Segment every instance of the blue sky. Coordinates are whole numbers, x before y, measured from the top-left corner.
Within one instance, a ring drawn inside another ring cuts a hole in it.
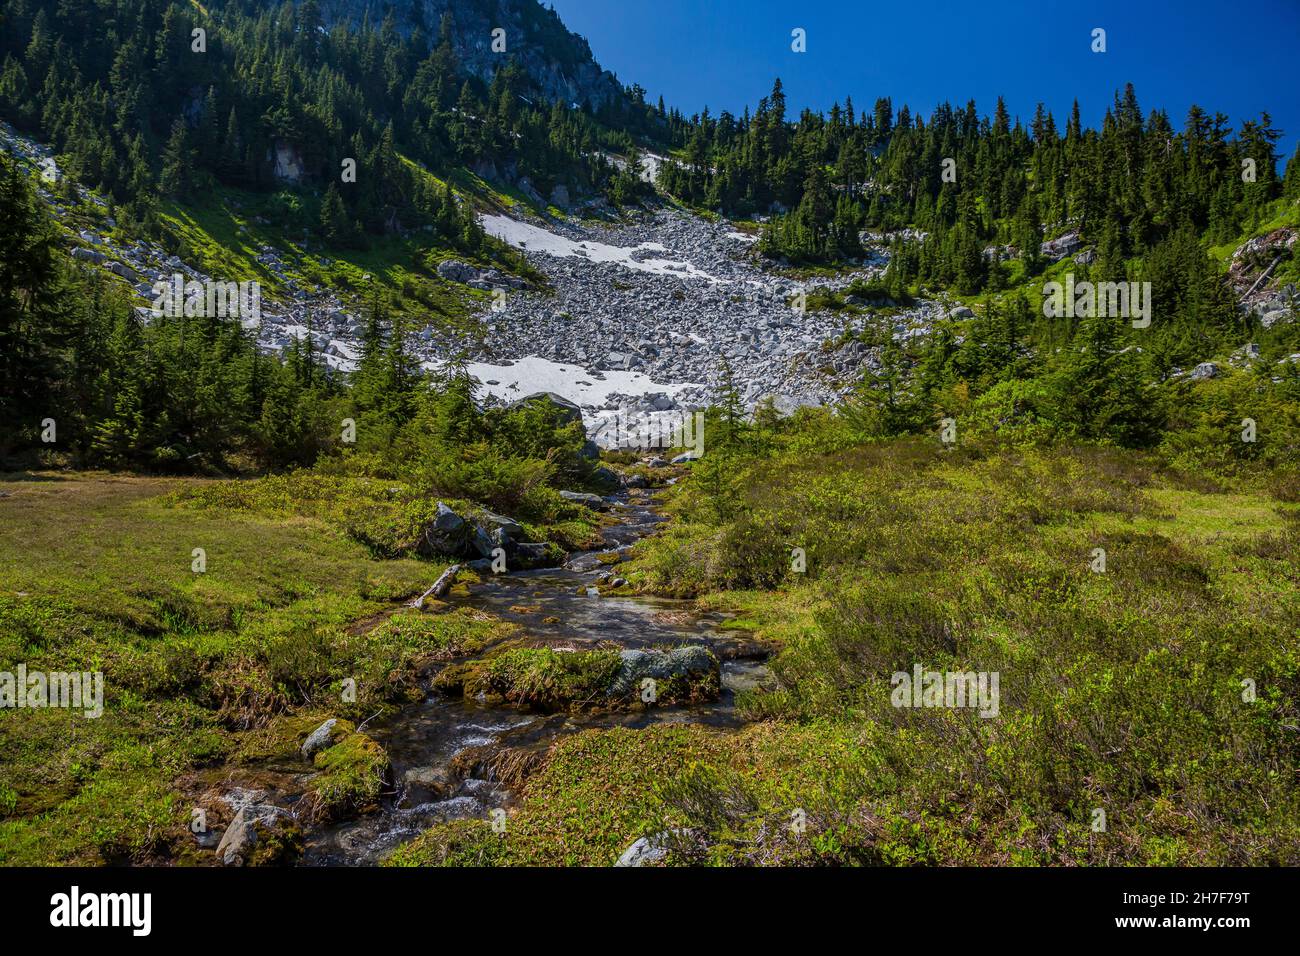
[[[587,37],[598,61],[627,84],[635,82],[689,115],[708,105],[714,114],[724,108],[738,114],[769,91],[774,75],[782,77],[790,110],[823,109],[850,94],[857,110],[870,109],[877,95],[891,96],[896,109],[904,103],[925,114],[945,99],[961,105],[973,97],[982,115],[990,114],[999,93],[1012,113],[1028,123],[1038,100],[1047,104],[1061,125],[1077,96],[1085,123],[1097,127],[1116,90],[1133,81],[1144,114],[1157,107],[1166,109],[1178,129],[1193,101],[1210,112],[1224,112],[1234,127],[1266,110],[1285,135],[1278,145],[1284,160],[1293,154],[1300,134],[1300,0],[1072,2],[1057,0],[1001,0],[976,4],[926,0],[804,2],[748,0],[542,0],[553,5],[569,28]],[[1091,32],[1097,26],[1107,31],[1107,53],[1091,53]],[[807,31],[807,53],[791,52],[791,30],[799,26]]]

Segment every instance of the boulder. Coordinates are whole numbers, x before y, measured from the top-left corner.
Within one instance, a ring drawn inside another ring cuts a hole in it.
[[[450,281],[466,283],[479,279],[479,271],[472,266],[460,260],[450,259],[439,263],[436,269],[439,276]]]
[[[532,402],[546,402],[557,412],[562,422],[566,424],[575,421],[581,424],[582,420],[581,409],[574,403],[552,392],[536,392],[528,395],[512,403],[509,407],[513,409]]]
[[[565,500],[572,503],[579,504],[598,511],[605,510],[606,506],[606,502],[601,496],[589,493],[577,492],[563,490],[558,493]]]
[[[319,752],[328,748],[339,741],[347,732],[346,728],[340,726],[337,718],[329,718],[309,734],[301,748],[301,753],[306,759],[311,760]]]
[[[474,525],[470,542],[474,550],[483,558],[492,558],[495,550],[500,546],[482,526]]]
[[[516,546],[516,561],[526,567],[537,566],[546,562],[547,558],[546,544],[541,543],[521,543]]]
[[[517,538],[523,535],[523,528],[514,519],[488,511],[482,511],[477,517],[477,522],[489,529],[498,529],[508,538]]]
[[[649,865],[659,862],[667,857],[668,851],[661,843],[666,834],[657,834],[652,837],[641,837],[633,843],[623,852],[615,863],[614,867],[637,867]]]
[[[1041,254],[1052,261],[1058,261],[1080,249],[1082,241],[1078,231],[1070,231],[1055,239],[1043,242],[1041,246]]]
[[[1218,375],[1219,369],[1215,363],[1207,362],[1201,363],[1194,367],[1188,375],[1189,380],[1194,381],[1201,381],[1211,379]]]
[[[668,651],[632,649],[622,651],[620,669],[609,689],[609,695],[617,697],[625,697],[638,693],[642,681],[647,678],[662,681],[678,677],[697,678],[720,670],[717,658],[706,648],[700,645],[689,645]]]
[[[440,500],[434,517],[426,526],[423,534],[417,545],[417,552],[426,557],[441,555],[458,556],[467,553],[467,547],[471,544],[476,528]]]
[[[216,851],[218,860],[224,865],[244,865],[249,862],[258,840],[253,813],[246,806],[238,811],[223,835]]]

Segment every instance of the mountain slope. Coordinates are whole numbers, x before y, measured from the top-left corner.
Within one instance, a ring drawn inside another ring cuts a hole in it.
[[[376,0],[323,0],[321,10],[326,24],[345,22],[357,27],[367,20],[376,27],[390,17],[393,29],[404,37],[419,29],[435,42],[442,34],[444,17],[457,59],[467,73],[488,84],[506,62],[513,58],[525,72],[532,92],[549,101],[558,100],[572,106],[589,105],[594,108],[605,107],[626,96],[615,77],[596,62],[585,39],[567,30],[557,14],[534,0],[396,0],[387,3]],[[504,30],[504,53],[493,51],[493,30]]]

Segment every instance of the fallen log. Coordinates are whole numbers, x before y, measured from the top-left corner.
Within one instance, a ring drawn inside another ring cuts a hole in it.
[[[456,563],[443,572],[431,587],[410,604],[411,607],[418,609],[422,608],[425,600],[430,597],[441,598],[450,588],[454,583],[457,576],[463,565]]]

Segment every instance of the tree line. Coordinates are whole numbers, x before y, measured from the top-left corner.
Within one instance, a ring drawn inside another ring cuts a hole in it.
[[[982,251],[990,245],[1010,247],[1028,275],[1041,268],[1040,240],[1072,229],[1116,258],[1139,256],[1183,227],[1220,244],[1259,224],[1268,204],[1280,196],[1300,199],[1300,159],[1293,157],[1280,178],[1276,145],[1280,134],[1266,113],[1233,129],[1226,116],[1191,106],[1180,131],[1163,109],[1143,115],[1132,84],[1116,95],[1098,130],[1084,126],[1076,100],[1062,130],[1053,114],[1040,103],[1028,127],[1012,117],[1000,97],[992,117],[980,116],[973,100],[960,109],[944,102],[926,119],[904,106],[896,111],[889,97],[877,99],[872,110],[859,113],[850,98],[825,114],[806,110],[790,121],[780,79],[751,115],[702,113],[687,120],[675,110],[665,117],[679,160],[663,166],[661,186],[685,201],[740,217],[776,212],[763,235],[763,250],[796,262],[834,262],[859,256],[858,231],[915,228],[928,234],[901,279],[979,292],[998,280]]]

